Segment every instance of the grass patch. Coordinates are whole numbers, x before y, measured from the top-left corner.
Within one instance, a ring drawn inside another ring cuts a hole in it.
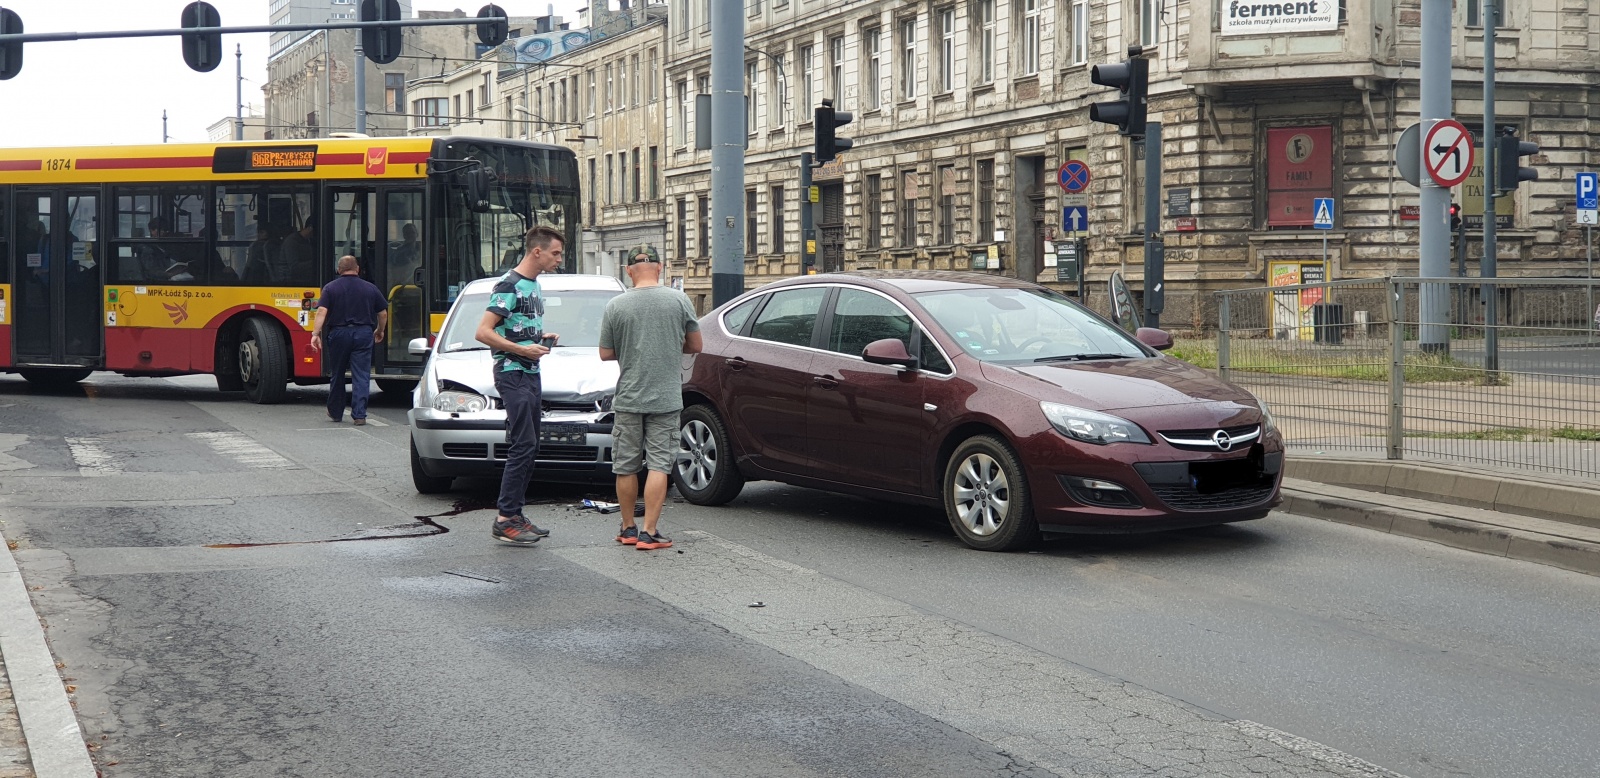
[[[1233,349],[1231,371],[1279,375],[1320,377],[1356,381],[1388,381],[1390,368],[1386,352],[1356,352],[1340,350],[1260,348],[1261,341],[1240,341],[1240,345],[1248,344],[1246,349]],[[1405,357],[1404,380],[1408,383],[1468,383],[1480,385],[1508,385],[1510,376],[1502,372],[1496,377],[1478,367],[1443,355],[1413,354]],[[1219,367],[1215,340],[1185,340],[1177,340],[1168,354],[1198,367],[1215,370]]]
[[[1493,428],[1480,430],[1457,432],[1425,432],[1409,431],[1405,432],[1405,437],[1451,440],[1528,442],[1547,442],[1557,439],[1585,441],[1600,441],[1600,429],[1586,429],[1570,427],[1564,427],[1556,429],[1519,428]]]

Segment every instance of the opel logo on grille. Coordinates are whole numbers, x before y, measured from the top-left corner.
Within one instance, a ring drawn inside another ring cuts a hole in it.
[[[1232,445],[1232,440],[1229,434],[1224,430],[1218,429],[1212,436],[1213,443],[1222,451],[1228,451]]]

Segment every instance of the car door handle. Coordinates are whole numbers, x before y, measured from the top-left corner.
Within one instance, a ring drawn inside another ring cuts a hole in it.
[[[839,385],[839,381],[829,376],[813,376],[813,382],[825,389],[836,389]]]
[[[742,370],[747,365],[746,361],[738,357],[724,359],[724,364],[734,371]]]

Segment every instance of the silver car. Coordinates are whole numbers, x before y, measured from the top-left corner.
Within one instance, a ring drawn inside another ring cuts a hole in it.
[[[455,477],[500,477],[506,458],[505,413],[493,382],[491,351],[474,337],[497,277],[471,282],[454,302],[428,358],[409,413],[411,432],[410,459],[414,486],[421,494],[448,491]],[[544,330],[560,335],[558,346],[541,361],[543,411],[534,479],[544,481],[602,481],[611,479],[612,421],[611,405],[618,377],[617,363],[600,361],[598,351],[599,328],[606,303],[625,289],[619,281],[608,276],[543,274],[538,279],[545,301]],[[430,346],[423,338],[410,342],[413,353],[427,352]]]

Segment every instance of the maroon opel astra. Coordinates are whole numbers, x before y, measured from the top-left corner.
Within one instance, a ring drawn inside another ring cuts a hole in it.
[[[1015,551],[1051,534],[1142,532],[1259,519],[1278,503],[1284,444],[1266,407],[1251,394],[1190,365],[1158,353],[1173,341],[1161,330],[1143,329],[1133,336],[1049,288],[1002,277],[951,272],[861,272],[792,278],[752,290],[702,318],[704,349],[685,370],[680,455],[672,477],[683,498],[698,505],[719,505],[736,498],[746,480],[770,480],[852,494],[942,507],[957,537],[976,549]]]

